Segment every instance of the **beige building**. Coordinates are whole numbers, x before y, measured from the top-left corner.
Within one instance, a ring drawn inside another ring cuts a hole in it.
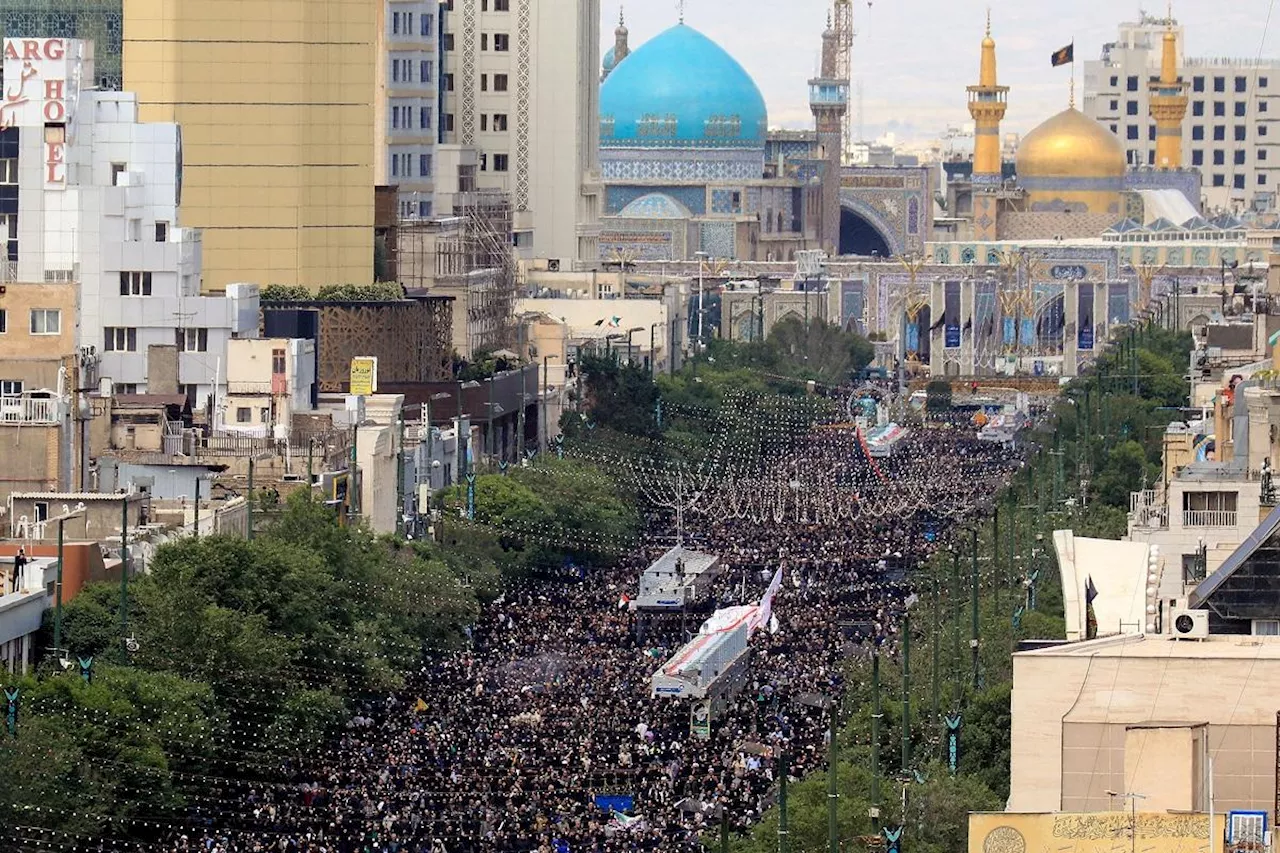
[[[1140,811],[1209,811],[1209,758],[1213,767],[1213,811],[1273,810],[1276,795],[1277,715],[1273,686],[1280,677],[1280,638],[1259,636],[1213,636],[1197,641],[1150,634],[1143,636],[1119,636],[1017,653],[1013,658],[1010,812],[1088,812],[1124,810],[1123,793],[1141,793]]]
[[[308,339],[232,339],[227,346],[227,395],[219,402],[214,431],[264,438],[289,436],[294,414],[314,410],[316,401],[316,342]]]
[[[177,122],[183,131],[181,217],[184,226],[203,230],[204,290],[220,289],[236,281],[307,286],[370,282],[373,265],[375,34],[379,14],[374,0],[124,0],[124,88],[137,93],[142,121]]]

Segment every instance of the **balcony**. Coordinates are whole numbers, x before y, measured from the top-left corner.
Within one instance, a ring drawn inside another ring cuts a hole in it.
[[[59,423],[59,401],[51,398],[16,397],[1,397],[0,402],[0,424],[27,425],[55,425]]]
[[[1238,512],[1234,510],[1183,510],[1183,527],[1236,527]]]
[[[1155,528],[1162,529],[1168,527],[1168,519],[1167,510],[1155,490],[1146,490],[1131,493],[1131,505],[1130,514],[1133,527]]]

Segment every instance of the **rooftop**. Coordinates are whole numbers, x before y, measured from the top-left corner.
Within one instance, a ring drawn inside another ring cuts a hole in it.
[[[1245,660],[1264,659],[1280,660],[1280,636],[1226,635],[1211,636],[1203,640],[1185,640],[1166,635],[1118,635],[1016,653],[1015,658],[1038,657],[1084,657],[1169,659],[1189,658],[1210,660],[1215,659]]]

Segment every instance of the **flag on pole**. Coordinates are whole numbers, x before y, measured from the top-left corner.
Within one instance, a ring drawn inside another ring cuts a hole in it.
[[[1051,63],[1052,67],[1058,67],[1064,65],[1074,63],[1074,42],[1056,51],[1051,56]]]

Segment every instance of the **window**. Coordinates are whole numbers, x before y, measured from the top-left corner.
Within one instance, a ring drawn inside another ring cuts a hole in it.
[[[1199,149],[1192,150],[1192,166],[1203,166],[1203,151]]]
[[[1134,92],[1138,91],[1138,82],[1139,78],[1136,76],[1128,76],[1126,86],[1127,91]]]
[[[493,41],[494,43],[494,50],[497,52],[505,52],[509,51],[509,34],[503,33],[495,33]]]
[[[30,335],[53,335],[60,334],[60,311],[56,309],[30,309]]]
[[[193,409],[197,409],[198,386],[195,384],[179,384],[179,392],[186,397],[188,405]]]
[[[120,296],[152,296],[152,272],[122,271],[120,275]]]
[[[419,82],[425,84],[429,84],[433,81],[432,64],[430,60],[420,60],[419,64],[420,68]]]
[[[1157,127],[1153,124],[1147,126],[1148,134],[1148,141],[1155,141]]]
[[[482,113],[480,116],[480,131],[488,131],[488,114]]]
[[[419,177],[429,177],[432,173],[432,154],[419,154]]]
[[[104,351],[111,352],[137,352],[137,328],[105,327],[104,332]]]
[[[1238,117],[1244,117],[1246,114],[1246,110],[1247,104],[1244,102],[1236,102],[1234,105],[1234,115]]]
[[[1116,124],[1111,124],[1110,126],[1110,130],[1113,134],[1117,134],[1118,133],[1118,129]]]
[[[237,407],[236,412],[236,419],[237,423],[250,423],[252,418],[251,407]]]
[[[496,172],[504,172],[508,171],[508,154],[493,154],[493,170]]]
[[[1245,175],[1239,174],[1234,176],[1233,185],[1235,189],[1243,190],[1245,187]]]
[[[17,158],[6,159],[0,160],[0,184],[9,185],[16,185],[18,181]]]
[[[1234,165],[1245,165],[1245,156],[1246,152],[1243,150],[1236,150],[1234,153]]]
[[[1247,137],[1247,127],[1242,125],[1237,125],[1234,129],[1234,137],[1235,141],[1245,141]]]
[[[1126,135],[1128,140],[1135,140],[1139,139],[1139,128],[1135,125],[1128,125],[1126,129]]]
[[[433,110],[431,106],[422,106],[419,110],[420,129],[427,130],[432,127],[432,122]]]
[[[1216,141],[1225,141],[1225,126],[1214,126],[1213,139]]]
[[[1138,115],[1138,103],[1135,101],[1128,101],[1126,104],[1126,114],[1130,116],[1134,116]]]
[[[286,351],[282,348],[273,348],[272,353],[272,373],[275,375],[284,375],[286,372]]]
[[[117,395],[136,395],[138,392],[138,383],[115,383],[113,386],[113,393]]]
[[[0,380],[0,396],[19,396],[23,393],[24,383],[20,380]]]
[[[1235,76],[1235,92],[1245,92],[1247,89],[1247,79],[1243,76]]]
[[[430,14],[422,14],[420,21],[420,35],[423,37],[428,37],[432,35],[434,30],[434,16]]]
[[[393,12],[392,17],[392,34],[395,35],[400,33],[401,29],[401,14],[398,12]]]
[[[1252,622],[1252,634],[1260,636],[1273,636],[1280,635],[1280,620],[1268,619],[1254,619]]]
[[[1192,112],[1193,116],[1204,116],[1204,101],[1195,101],[1192,105]]]
[[[4,309],[0,309],[0,334],[7,333],[7,313]]]
[[[454,51],[454,33],[445,33],[443,36],[444,51]]]
[[[1259,137],[1266,136],[1268,129],[1266,125],[1257,125],[1257,134]]]
[[[488,33],[481,33],[481,51],[487,51],[488,49],[489,38]]]
[[[1266,186],[1266,175],[1259,173],[1257,176],[1257,184],[1260,186]]]
[[[155,224],[155,240],[159,243],[163,243],[168,241],[169,231],[169,223],[164,221],[157,221]]]
[[[421,217],[430,217],[432,214],[432,202],[428,200],[420,200],[418,203],[418,215]]]
[[[1147,152],[1147,165],[1154,165],[1155,152],[1153,148]]]
[[[206,352],[208,348],[208,328],[188,328],[175,330],[176,342],[180,352]]]
[[[1112,75],[1110,78],[1109,85],[1114,88],[1118,86],[1118,76]]]
[[[1258,112],[1263,113],[1268,112],[1269,103],[1265,100],[1259,100],[1258,105]]]
[[[1267,149],[1259,148],[1256,155],[1256,160],[1263,161],[1267,160]]]
[[[1225,116],[1225,103],[1222,101],[1215,101],[1213,105],[1213,112],[1214,116],[1219,117]]]
[[[1192,88],[1194,92],[1205,92],[1205,78],[1202,76],[1193,77],[1192,84]]]
[[[1258,84],[1259,88],[1268,88],[1268,77],[1259,77]]]
[[[493,130],[497,132],[504,132],[508,130],[508,114],[496,113],[493,116]]]
[[[483,171],[487,171],[488,157],[487,153],[479,153],[479,170],[483,172]]]
[[[34,502],[34,511],[36,522],[46,522],[49,517],[49,507],[48,502]]]
[[[120,186],[120,177],[126,168],[126,164],[122,163],[110,163],[111,175],[111,186]]]
[[[454,91],[454,78],[452,73],[442,73],[440,77],[440,81],[441,88],[445,91],[451,92]]]
[[[1109,108],[1112,113],[1118,110],[1118,104],[1119,104],[1118,100],[1111,100],[1110,103]]]
[[[508,74],[494,74],[493,82],[494,92],[504,92],[508,91]]]
[[[485,72],[480,75],[480,90],[483,92],[488,91],[488,76]]]
[[[1200,125],[1196,125],[1192,127],[1192,140],[1204,140],[1204,128]]]
[[[1225,92],[1225,77],[1215,77],[1213,85],[1213,92]]]
[[[442,129],[446,132],[454,132],[454,114],[450,113],[447,113],[442,116]]]
[[[1225,161],[1224,156],[1224,151],[1220,150],[1215,150],[1213,153],[1213,165],[1217,165],[1219,166],[1224,165]]]
[[[493,9],[496,12],[509,12],[509,0],[494,0]]]
[[[1217,187],[1225,187],[1225,179],[1224,175],[1220,174],[1214,174],[1212,177],[1212,186]]]

